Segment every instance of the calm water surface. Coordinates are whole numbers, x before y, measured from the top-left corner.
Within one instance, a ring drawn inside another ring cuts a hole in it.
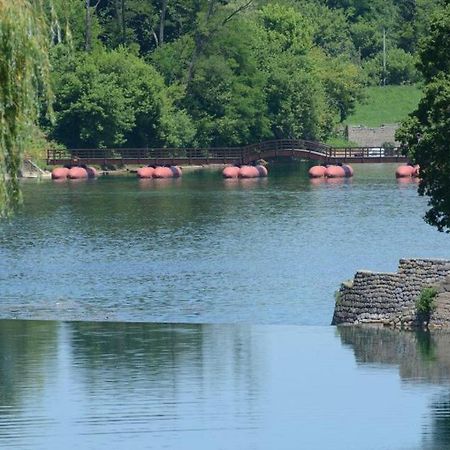
[[[421,221],[427,202],[417,196],[415,184],[399,184],[393,177],[395,166],[357,166],[355,180],[312,183],[306,177],[306,166],[274,167],[268,180],[223,181],[216,171],[185,175],[182,180],[139,181],[133,177],[106,177],[86,182],[24,182],[24,208],[9,223],[0,223],[0,317],[34,320],[0,320],[0,448],[27,450],[93,449],[167,449],[226,450],[363,449],[442,450],[450,448],[450,334],[399,333],[387,330],[327,327],[332,317],[335,289],[358,269],[395,270],[399,257],[449,257],[450,240]]]
[[[409,449],[446,450],[450,445],[450,334],[415,334],[373,329],[224,324],[199,325],[191,324],[171,324],[4,321],[0,322],[0,448],[27,450],[94,449],[194,449],[198,450],[351,449]]]
[[[60,319],[170,322],[328,325],[332,317],[335,291],[341,281],[352,277],[356,269],[395,270],[400,257],[450,257],[450,239],[422,222],[427,200],[417,197],[415,183],[399,184],[394,177],[395,165],[359,165],[354,180],[312,183],[307,179],[307,166],[275,167],[267,180],[222,180],[218,172],[188,173],[180,180],[138,180],[133,177],[104,177],[91,182],[28,182],[23,184],[25,202],[21,213],[9,223],[0,223],[0,318]]]

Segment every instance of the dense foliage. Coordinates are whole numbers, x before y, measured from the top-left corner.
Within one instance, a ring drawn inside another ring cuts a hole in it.
[[[427,212],[425,218],[427,222],[435,226],[441,231],[450,231],[450,72],[450,5],[447,5],[433,16],[430,31],[424,40],[420,52],[420,62],[419,67],[425,80],[424,95],[417,108],[404,123],[397,136],[403,141],[412,160],[419,164],[421,168],[421,180],[419,186],[419,194],[428,195],[430,208]]]
[[[25,139],[36,120],[39,108],[39,93],[50,101],[51,97],[48,89],[49,71],[49,64],[47,56],[47,29],[41,4],[38,0],[32,5],[26,0],[0,0],[0,155],[0,216],[8,214],[19,199],[18,174],[21,163]]]
[[[329,136],[336,124],[345,120],[361,97],[363,85],[387,83],[395,84],[416,82],[420,76],[415,67],[418,41],[426,32],[429,12],[440,7],[439,0],[368,1],[284,0],[277,2],[248,0],[52,0],[60,25],[57,31],[64,40],[51,49],[52,76],[55,95],[56,122],[52,126],[44,119],[40,122],[50,138],[70,147],[123,146],[179,146],[240,145],[268,138],[293,137],[323,140]],[[383,29],[386,36],[386,71],[383,70]]]

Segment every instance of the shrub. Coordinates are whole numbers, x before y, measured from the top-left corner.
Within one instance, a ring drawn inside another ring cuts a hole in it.
[[[421,290],[420,295],[416,301],[416,307],[417,313],[424,315],[430,315],[431,313],[436,307],[434,300],[438,293],[437,289],[433,287],[427,287]]]

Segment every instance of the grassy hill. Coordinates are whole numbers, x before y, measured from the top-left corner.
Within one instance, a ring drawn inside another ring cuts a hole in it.
[[[365,92],[366,96],[365,100],[356,107],[355,112],[345,120],[345,125],[362,125],[372,127],[376,127],[385,124],[392,124],[401,122],[411,112],[415,109],[418,104],[421,97],[421,90],[417,85],[409,86],[402,86],[368,87]]]

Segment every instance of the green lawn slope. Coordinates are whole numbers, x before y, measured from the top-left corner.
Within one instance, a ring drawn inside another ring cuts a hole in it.
[[[365,100],[356,107],[355,112],[345,120],[345,125],[362,125],[370,127],[376,127],[385,124],[392,124],[401,122],[411,112],[416,108],[421,97],[421,89],[416,85],[406,85],[402,86],[368,87],[365,91]]]

